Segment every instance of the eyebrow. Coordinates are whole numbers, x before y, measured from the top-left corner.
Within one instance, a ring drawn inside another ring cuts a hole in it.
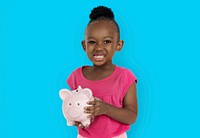
[[[113,37],[109,36],[105,36],[104,38],[110,37],[109,38],[113,39]]]
[[[94,39],[94,37],[87,37],[87,39]]]
[[[87,39],[96,39],[93,37],[87,37]],[[110,37],[109,38],[113,39],[113,37],[109,36],[105,36],[104,38]]]

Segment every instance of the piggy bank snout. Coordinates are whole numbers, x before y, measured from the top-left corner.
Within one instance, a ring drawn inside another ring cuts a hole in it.
[[[79,117],[80,115],[81,117],[82,111],[78,108],[70,108],[68,111],[70,117],[75,118]]]

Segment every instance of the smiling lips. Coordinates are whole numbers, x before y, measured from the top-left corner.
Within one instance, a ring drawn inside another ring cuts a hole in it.
[[[104,59],[104,55],[100,54],[94,54],[93,56],[96,61],[102,61]]]

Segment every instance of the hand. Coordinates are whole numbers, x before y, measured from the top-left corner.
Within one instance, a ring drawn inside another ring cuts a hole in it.
[[[105,114],[107,107],[106,109],[107,105],[107,104],[98,98],[94,97],[94,100],[93,101],[89,101],[87,104],[92,106],[89,106],[85,107],[85,113],[92,114],[87,117],[93,119],[94,117],[98,115]]]
[[[81,122],[75,121],[74,120],[73,125],[74,125],[80,128],[88,128],[90,126],[88,125],[84,126]],[[92,118],[91,117],[90,122],[93,122],[94,118]]]
[[[88,128],[90,126],[88,125],[84,126],[81,122],[75,121],[72,123],[79,128]]]
[[[78,127],[80,128],[84,128],[83,124],[81,122],[75,121],[74,120],[73,124]]]

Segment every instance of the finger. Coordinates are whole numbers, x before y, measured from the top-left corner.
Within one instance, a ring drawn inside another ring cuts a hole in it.
[[[93,114],[94,112],[94,110],[85,110],[84,113],[89,114]]]
[[[73,122],[73,125],[78,126],[79,123],[77,122]]]
[[[82,128],[84,127],[82,123],[80,122],[75,121],[75,123],[74,121],[75,126]]]
[[[84,113],[89,114],[93,114],[93,111],[84,111]]]
[[[85,127],[86,128],[90,127],[89,126],[88,123]]]
[[[100,101],[102,100],[96,97],[94,97],[94,100],[98,100]]]
[[[95,105],[96,101],[95,100],[93,101],[88,101],[87,104],[90,105]]]
[[[90,122],[93,122],[94,121],[94,117],[91,117],[90,120]]]
[[[73,124],[78,127],[82,127],[83,126],[81,122],[76,121],[75,120]]]
[[[86,107],[84,111],[84,113],[91,114],[93,114],[95,109],[95,107],[93,106],[91,107]]]
[[[90,115],[88,115],[87,118],[94,119],[94,115],[92,114]]]
[[[78,127],[83,128],[83,125],[80,123],[79,125],[78,123]]]
[[[100,108],[98,107],[96,107],[93,113],[94,116],[100,115]]]
[[[93,106],[86,106],[88,107],[84,107],[85,111],[91,111],[95,109],[95,107]]]

